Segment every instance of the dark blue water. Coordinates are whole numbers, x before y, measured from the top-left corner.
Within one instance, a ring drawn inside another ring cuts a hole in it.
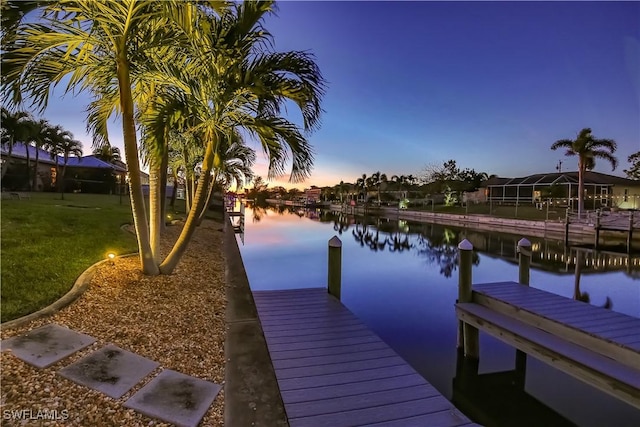
[[[608,305],[616,311],[640,318],[640,256],[564,248],[564,243],[519,235],[488,233],[442,226],[376,218],[347,217],[320,211],[280,211],[248,208],[241,251],[252,290],[268,290],[326,286],[327,241],[336,234],[343,242],[342,302],[449,399],[454,398],[452,383],[456,370],[456,321],[454,306],[457,295],[457,244],[465,237],[473,243],[477,254],[473,271],[473,283],[518,280],[516,245],[519,238],[526,237],[533,243],[531,286],[569,297],[577,294],[594,305]],[[640,426],[640,411],[530,357],[527,363],[525,396],[543,403],[557,418],[533,420],[531,425]],[[480,374],[514,370],[515,349],[481,332]],[[495,388],[484,394],[495,394],[496,399],[509,398],[513,393]],[[580,265],[579,286],[576,290],[576,260]],[[507,420],[495,425],[512,425]],[[510,405],[520,405],[516,398]]]

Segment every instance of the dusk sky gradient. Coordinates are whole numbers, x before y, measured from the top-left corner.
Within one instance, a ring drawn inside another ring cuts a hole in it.
[[[617,140],[619,166],[613,174],[622,176],[630,154],[640,150],[640,2],[405,2],[279,1],[277,16],[270,16],[264,26],[274,35],[276,51],[307,50],[313,53],[328,83],[321,128],[310,136],[316,159],[312,177],[297,188],[353,182],[364,173],[408,174],[419,175],[425,166],[455,159],[460,167],[510,177],[554,171],[559,160],[563,160],[563,171],[576,170],[578,161],[548,147],[558,139],[574,138],[582,127],[591,127],[595,137]],[[72,131],[85,144],[85,153],[90,152],[91,140],[84,130],[86,97],[68,95],[61,101],[55,96],[43,117]],[[112,144],[122,147],[122,130],[116,124],[110,128]],[[266,160],[261,158],[254,171],[266,178]],[[600,160],[594,170],[612,174],[610,165]],[[270,186],[286,184],[286,178],[270,182]],[[301,123],[295,108],[290,108],[291,117]]]

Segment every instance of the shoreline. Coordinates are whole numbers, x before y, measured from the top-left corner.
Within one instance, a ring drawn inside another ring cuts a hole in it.
[[[374,210],[370,210],[367,214],[383,216],[390,219],[397,219],[427,223],[433,223],[485,231],[490,231],[513,234],[521,233],[536,237],[546,238],[563,241],[565,237],[565,221],[552,220],[540,221],[519,219],[501,218],[485,215],[473,215],[438,213],[424,211],[404,210],[382,207]],[[596,232],[593,225],[570,223],[568,240],[570,244],[586,245],[593,244]],[[607,239],[625,242],[628,231],[616,231],[602,230],[600,234],[600,239]],[[634,228],[632,243],[635,248],[640,247],[640,230]],[[334,212],[342,212],[342,205],[331,204],[329,209]],[[360,215],[364,215],[364,208],[355,206],[354,213]]]

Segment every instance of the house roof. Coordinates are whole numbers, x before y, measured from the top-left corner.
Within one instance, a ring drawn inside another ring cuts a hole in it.
[[[93,155],[88,156],[84,156],[80,158],[74,157],[68,159],[67,166],[76,167],[91,168],[112,169],[117,172],[126,172],[127,168],[123,168],[117,165],[106,162]]]
[[[55,157],[52,159],[51,153],[43,149],[39,148],[37,150],[35,146],[27,145],[19,142],[14,144],[12,151],[12,157],[17,158],[27,158],[27,150],[31,159],[35,159],[36,155],[36,151],[38,154],[39,162],[47,164],[55,164]],[[4,156],[9,156],[8,149],[3,143],[0,147],[0,153]]]
[[[106,162],[93,155],[79,157],[68,157],[67,166],[75,167],[111,169],[117,172],[127,172],[126,164],[120,162],[113,164]],[[21,143],[15,143],[12,152],[12,157],[26,159],[27,157],[27,150],[31,159],[35,159],[36,151],[38,152],[39,162],[46,164],[55,164],[55,157],[52,159],[51,153],[43,149]],[[2,144],[0,151],[3,156],[8,156],[8,149]],[[65,159],[61,156],[58,156],[58,164],[62,165]]]
[[[501,186],[536,185],[571,184],[578,184],[578,172],[573,171],[569,172],[560,172],[536,174],[523,177],[513,178],[507,178],[493,177],[484,182],[480,187]],[[585,185],[627,185],[636,186],[640,185],[640,181],[625,178],[591,171],[586,171],[584,177],[584,181]]]

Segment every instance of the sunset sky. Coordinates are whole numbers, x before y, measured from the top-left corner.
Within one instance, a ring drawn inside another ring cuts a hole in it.
[[[328,83],[321,129],[310,136],[316,158],[313,176],[299,187],[333,185],[342,180],[351,183],[364,173],[409,174],[418,175],[425,166],[455,159],[460,167],[507,177],[554,171],[559,160],[563,160],[562,170],[576,170],[576,159],[548,149],[555,140],[575,137],[580,129],[591,126],[595,137],[615,139],[620,166],[614,173],[604,161],[597,164],[596,171],[623,175],[627,156],[640,149],[640,2],[322,2],[280,1],[277,16],[271,16],[264,25],[275,37],[275,50],[307,50],[313,52]],[[55,96],[43,117],[72,131],[89,153],[91,140],[84,128],[86,98],[66,96],[62,101]],[[122,147],[121,128],[115,123],[110,132],[113,144]],[[256,173],[266,178],[266,162],[263,158],[256,166]],[[270,186],[286,184],[286,176],[282,182],[270,182]]]

